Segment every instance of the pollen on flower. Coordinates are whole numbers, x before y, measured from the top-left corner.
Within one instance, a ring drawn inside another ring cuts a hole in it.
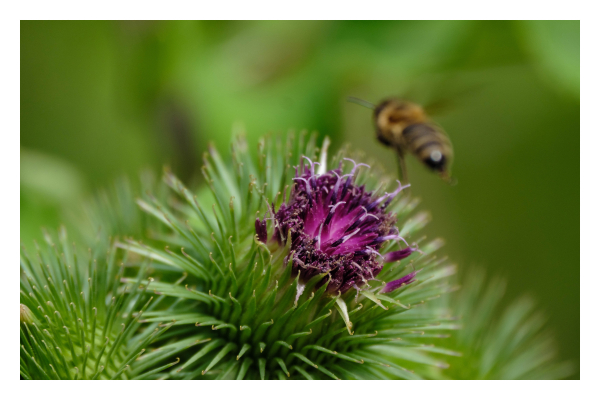
[[[375,278],[382,269],[382,262],[399,260],[408,256],[415,250],[409,247],[390,254],[387,258],[378,253],[385,241],[397,240],[407,243],[398,234],[395,215],[386,211],[387,206],[406,186],[399,185],[396,191],[377,197],[362,186],[355,185],[356,172],[361,167],[370,167],[365,164],[358,164],[350,159],[344,159],[355,164],[350,174],[342,175],[341,164],[337,169],[329,171],[321,175],[315,174],[315,163],[306,157],[308,165],[300,166],[300,175],[297,168],[290,197],[273,215],[274,233],[268,238],[266,218],[262,220],[257,219],[255,225],[257,236],[260,241],[284,245],[290,233],[291,243],[292,270],[294,275],[300,274],[300,278],[304,283],[316,275],[325,273],[330,275],[322,281],[330,280],[327,289],[329,293],[345,292],[350,289],[361,287]]]

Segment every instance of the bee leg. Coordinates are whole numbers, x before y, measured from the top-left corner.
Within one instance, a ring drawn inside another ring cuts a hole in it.
[[[408,183],[408,173],[404,157],[402,154],[398,153],[397,152],[398,169],[399,168],[398,173],[399,171],[399,180],[404,183]]]
[[[408,173],[404,157],[402,153],[398,151],[397,156],[398,165],[399,181],[404,184],[408,183]],[[407,186],[405,190],[406,195],[409,196],[411,195],[411,189],[410,185]]]

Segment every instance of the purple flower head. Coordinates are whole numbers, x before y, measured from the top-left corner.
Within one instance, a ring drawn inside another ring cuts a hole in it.
[[[383,267],[377,259],[381,256],[378,251],[387,240],[404,240],[398,234],[395,215],[386,212],[386,208],[397,194],[407,187],[400,184],[397,190],[376,198],[373,192],[366,191],[364,186],[358,186],[354,183],[355,173],[360,166],[368,166],[364,164],[357,164],[352,160],[354,167],[351,173],[342,176],[341,164],[338,169],[319,175],[315,174],[314,163],[305,157],[310,165],[304,167],[301,176],[297,171],[290,197],[273,216],[275,231],[269,242],[276,242],[282,246],[290,235],[292,243],[290,255],[293,259],[293,275],[300,273],[300,278],[304,283],[314,276],[326,272],[330,277],[324,278],[323,283],[330,279],[327,289],[329,293],[345,292],[351,288],[358,288],[376,277]],[[267,243],[266,219],[256,221],[256,230],[259,240]],[[404,249],[401,258],[407,257],[411,253]]]

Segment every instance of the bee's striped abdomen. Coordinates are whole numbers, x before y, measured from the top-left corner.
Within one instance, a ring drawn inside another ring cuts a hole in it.
[[[434,126],[426,123],[418,123],[410,125],[404,129],[403,136],[407,150],[412,153],[422,162],[435,171],[444,171],[447,166],[448,160],[452,152],[447,138],[441,131]]]

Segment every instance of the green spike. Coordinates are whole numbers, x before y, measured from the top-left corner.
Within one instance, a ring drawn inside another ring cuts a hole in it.
[[[227,323],[225,324],[221,324],[213,326],[212,325],[212,330],[217,330],[227,328],[234,330],[232,331],[237,331],[237,329],[233,324]]]
[[[327,375],[332,378],[336,380],[340,380],[340,378],[339,378],[323,366],[322,365],[319,369],[319,370]]]
[[[318,366],[311,361],[303,355],[299,353],[295,352],[290,354],[292,355],[291,356],[295,357],[303,361],[309,365],[310,365],[313,367],[318,369]]]
[[[338,353],[337,352],[332,350],[330,350],[321,346],[315,345],[308,345],[303,347],[305,349],[312,349],[326,353],[334,355]]]
[[[279,340],[274,342],[276,343],[274,344],[278,344],[284,347],[291,349],[294,348],[291,345],[283,341]]]
[[[54,367],[52,364],[49,364],[49,367],[52,369],[53,373],[57,380],[61,380],[60,376],[59,376]]]
[[[283,371],[287,376],[288,377],[290,377],[290,373],[289,373],[287,368],[284,362],[281,358],[278,357],[274,359],[280,366]]]
[[[227,378],[233,370],[237,368],[240,365],[235,360],[231,360],[224,364],[224,368],[222,368],[221,373],[219,373],[215,379],[218,380],[222,380]]]
[[[145,349],[142,349],[139,353],[135,354],[122,363],[121,367],[116,372],[111,379],[112,380],[113,380],[120,376],[124,371],[126,369],[130,368],[129,364],[140,356],[145,352]]]
[[[210,352],[214,349],[222,345],[222,344],[226,342],[222,339],[217,339],[210,342],[206,345],[185,363],[175,372],[181,372],[185,368],[204,356]]]
[[[314,380],[314,378],[309,373],[305,371],[305,369],[299,366],[294,366],[293,368],[299,372],[301,374],[308,380]]]
[[[245,358],[243,362],[239,372],[236,378],[238,380],[244,379],[245,376],[249,368],[253,361],[252,358]]]
[[[279,380],[287,380],[286,377],[286,376],[282,371],[278,370],[277,369],[276,374]]]
[[[269,321],[263,322],[256,330],[255,334],[254,335],[254,340],[261,340],[264,335],[264,334],[269,327],[275,323],[272,319]]]
[[[306,332],[300,332],[290,335],[286,340],[287,342],[291,342],[297,338],[310,335],[311,333],[312,335],[312,328],[310,331]]]
[[[384,306],[379,298],[374,294],[366,290],[364,290],[360,292],[360,294],[366,297],[385,310],[388,310],[388,308]]]
[[[246,343],[242,347],[236,358],[236,360],[239,360],[251,347],[252,346]]]
[[[230,317],[230,322],[231,320],[234,324],[235,323],[240,320],[239,319],[242,313],[242,307],[240,303],[236,298],[232,296],[231,292],[230,291],[229,296],[230,298],[233,303],[234,309],[234,311]]]
[[[346,304],[341,298],[337,298],[336,301],[336,308],[337,308],[345,323],[349,334],[351,335],[353,334],[352,329],[352,323],[349,318],[348,311]]]
[[[178,357],[176,361],[162,366],[149,371],[139,375],[133,377],[132,379],[137,380],[143,380],[153,375],[171,367],[179,363],[180,362],[180,358],[179,359]]]
[[[241,323],[243,324],[247,324],[251,321],[254,316],[256,312],[256,296],[253,294],[249,300],[247,305],[246,306],[242,315]]]
[[[258,363],[259,361],[259,369],[261,381],[265,379],[266,371],[266,360],[263,358],[259,358]]]
[[[332,315],[332,311],[330,308],[327,313],[322,315],[311,322],[307,325],[306,325],[305,329],[308,329],[316,325],[325,319]]]
[[[97,371],[90,379],[91,380],[96,380],[101,374],[104,370],[104,366],[102,364]]]
[[[213,359],[206,368],[206,369],[202,371],[202,375],[206,374],[209,371],[226,355],[237,348],[237,345],[233,343],[228,343]]]

